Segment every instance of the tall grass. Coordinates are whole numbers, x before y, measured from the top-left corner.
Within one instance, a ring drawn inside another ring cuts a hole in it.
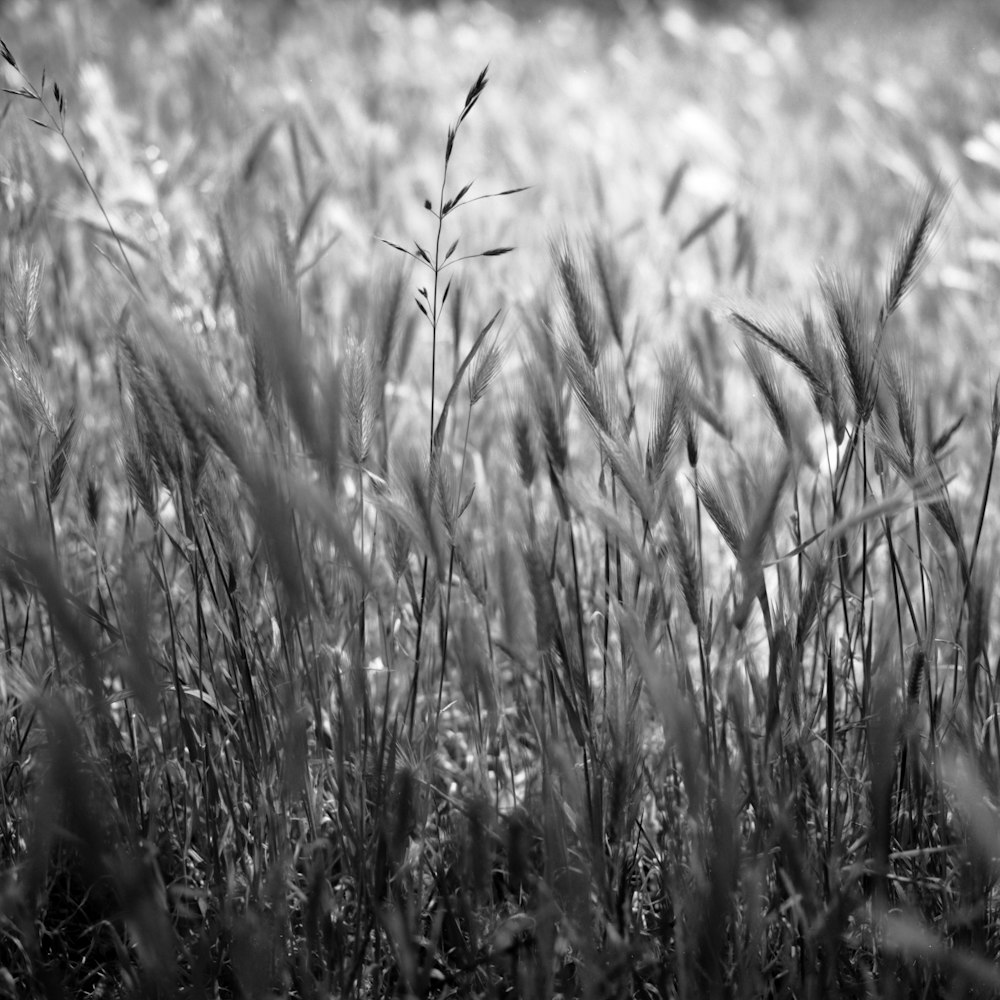
[[[996,993],[998,729],[991,625],[996,544],[988,510],[1000,415],[997,387],[983,427],[964,427],[908,336],[901,309],[933,247],[947,201],[938,182],[919,191],[878,274],[820,270],[812,306],[739,305],[725,318],[746,364],[726,359],[718,317],[703,313],[683,343],[657,353],[624,235],[557,238],[538,299],[520,310],[517,350],[500,302],[472,291],[511,247],[466,234],[471,185],[452,186],[453,158],[488,84],[482,72],[447,130],[435,197],[419,200],[432,240],[392,238],[368,292],[352,291],[350,330],[331,332],[329,273],[318,265],[332,244],[314,228],[328,190],[308,115],[282,124],[300,196],[295,211],[252,212],[279,128],[266,128],[251,148],[215,221],[207,262],[211,304],[198,316],[127,240],[92,184],[127,296],[106,307],[106,383],[92,394],[58,351],[62,264],[31,255],[33,227],[4,222],[10,264],[2,302],[5,481],[0,596],[3,654],[1,987],[8,996],[964,996]],[[725,203],[675,225],[677,257],[703,252],[720,287],[752,284],[755,252],[745,213]],[[667,180],[663,218],[685,197],[683,165]],[[72,146],[59,96],[43,83],[20,97],[57,100],[59,136]],[[111,421],[90,412],[95,396],[115,409]]]

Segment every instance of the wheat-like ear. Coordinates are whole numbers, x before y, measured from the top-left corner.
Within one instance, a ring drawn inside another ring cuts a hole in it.
[[[469,396],[470,406],[474,406],[484,397],[499,375],[507,352],[507,345],[500,342],[497,335],[493,335],[487,342],[476,357],[469,383]]]
[[[56,421],[52,405],[43,382],[42,374],[36,355],[29,349],[24,349],[23,345],[12,352],[0,347],[0,366],[7,371],[8,385],[14,400],[17,415],[26,431],[30,428],[32,434],[39,429],[44,429],[47,434],[53,437],[57,436]]]
[[[810,332],[805,326],[801,332],[793,328],[789,330],[786,324],[775,322],[768,318],[743,311],[732,311],[729,318],[743,334],[770,350],[802,375],[815,399],[823,398],[828,392],[826,374],[815,362],[815,349],[811,342]]]
[[[41,262],[20,248],[15,256],[11,271],[10,289],[16,326],[19,339],[23,342],[30,340],[35,330],[39,307],[39,297],[42,275]]]
[[[895,428],[898,432],[907,456],[911,474],[916,465],[917,441],[914,382],[912,367],[901,355],[899,351],[885,351],[881,360],[883,373],[882,378],[888,390],[895,416]]]
[[[704,623],[704,615],[701,579],[695,545],[681,509],[680,500],[675,489],[668,489],[666,493],[666,502],[669,532],[668,548],[679,577],[683,597],[693,624],[698,631],[702,631]]]
[[[388,560],[391,576],[394,583],[398,583],[407,567],[412,546],[412,535],[402,521],[394,517],[390,516],[384,519],[382,530],[386,556]]]
[[[194,405],[190,399],[187,388],[176,371],[164,358],[157,356],[152,362],[164,397],[168,403],[185,439],[194,453],[202,450],[203,444],[200,422]]]
[[[859,290],[848,283],[844,276],[834,270],[822,270],[819,275],[821,291],[826,309],[830,329],[837,345],[839,358],[846,383],[850,389],[855,409],[855,419],[860,424],[867,422],[874,406],[877,386],[877,371],[872,339],[872,327],[865,302]]]
[[[603,452],[620,483],[646,523],[653,524],[658,516],[655,487],[659,484],[650,482],[642,463],[642,459],[630,442],[601,434],[600,438]]]
[[[592,293],[593,279],[576,260],[565,238],[562,243],[552,247],[559,278],[562,296],[572,331],[591,369],[596,368],[600,357],[600,336]]]
[[[884,326],[914,284],[930,253],[930,247],[940,223],[941,216],[947,203],[947,196],[938,183],[931,183],[922,195],[917,197],[910,211],[910,217],[895,246],[879,317],[880,325]]]
[[[530,490],[537,473],[537,465],[535,453],[535,437],[531,420],[524,399],[512,398],[508,402],[509,415],[508,422],[512,447],[516,463],[518,475],[524,487]]]
[[[528,389],[536,414],[547,459],[554,472],[561,475],[566,469],[569,454],[567,437],[565,408],[552,379],[533,365],[528,371],[527,379]]]
[[[610,332],[620,351],[625,351],[625,316],[630,293],[629,275],[622,266],[610,242],[602,239],[596,233],[591,237],[590,248],[594,270]]]
[[[464,532],[461,543],[455,547],[456,560],[462,575],[472,595],[482,608],[487,607],[488,590],[487,585],[487,575],[485,559],[476,549],[473,539],[469,536],[471,532]],[[478,556],[478,563],[474,563],[473,559]]]
[[[183,433],[174,415],[174,411],[158,381],[149,369],[143,368],[140,377],[134,378],[131,385],[133,406],[136,416],[136,426],[141,444],[151,458],[163,483],[171,483],[174,478],[181,479],[183,464],[181,445]]]
[[[825,550],[813,571],[807,587],[802,595],[797,617],[795,643],[796,649],[802,650],[817,622],[825,601],[830,577],[831,564],[828,554]]]
[[[546,558],[535,544],[525,548],[522,554],[527,572],[535,613],[536,648],[540,654],[554,650],[558,642],[561,629],[555,596],[547,567]]]
[[[521,313],[527,334],[527,341],[535,356],[523,358],[522,365],[534,378],[534,373],[544,373],[552,383],[558,394],[564,387],[565,374],[561,362],[561,341],[555,331],[555,319],[553,315],[553,306],[547,297],[533,303]]]
[[[391,495],[377,498],[372,501],[393,517],[404,531],[407,545],[416,544],[423,550],[422,554],[434,560],[442,573],[448,562],[441,557],[444,550],[441,510],[438,501],[437,472],[433,472],[412,452],[406,452],[394,458],[394,481]]]
[[[811,466],[815,466],[815,460],[802,426],[802,421],[796,419],[788,400],[779,383],[778,376],[771,357],[763,352],[756,341],[748,340],[739,347],[763,401],[766,409],[788,452]]]
[[[369,353],[369,344],[352,337],[348,342],[346,350],[345,403],[344,417],[347,424],[347,442],[348,454],[356,466],[363,468],[369,457],[375,428],[376,386],[375,363]]]
[[[765,405],[767,411],[786,447],[791,451],[793,447],[791,429],[792,421],[785,396],[778,384],[775,368],[769,356],[765,355],[756,342],[751,339],[740,345],[740,350]]]
[[[749,529],[744,540],[742,554],[744,558],[759,562],[762,558],[766,540],[773,530],[778,506],[792,468],[790,459],[786,454],[771,472],[765,488],[759,493],[752,518],[749,523]]]
[[[810,385],[814,406],[821,419],[832,425],[835,441],[839,447],[843,440],[848,422],[844,379],[834,338],[827,324],[818,323],[809,310],[802,315],[802,331],[815,371],[821,373],[821,381],[818,386]]]
[[[734,489],[732,477],[723,477],[709,470],[701,475],[698,484],[698,493],[702,503],[726,544],[735,556],[740,556],[748,531],[748,520],[747,505],[742,496]]]
[[[607,379],[598,374],[601,369],[592,367],[581,343],[575,339],[565,338],[562,344],[562,359],[574,394],[580,402],[591,425],[598,433],[602,432],[610,436],[614,437],[613,404],[609,397]]]
[[[671,466],[688,424],[691,410],[690,387],[690,372],[686,361],[677,355],[671,355],[661,365],[653,403],[653,421],[647,444],[647,463],[652,481],[660,483]]]
[[[157,487],[153,465],[147,453],[140,443],[134,440],[134,434],[129,433],[123,447],[124,451],[122,458],[127,481],[132,491],[149,520],[154,523],[158,520]]]
[[[375,285],[376,291],[372,293],[375,303],[368,324],[368,329],[377,346],[375,351],[376,371],[380,379],[384,380],[387,376],[392,355],[401,327],[401,313],[408,281],[408,274],[404,268],[396,264],[385,275],[378,278]]]

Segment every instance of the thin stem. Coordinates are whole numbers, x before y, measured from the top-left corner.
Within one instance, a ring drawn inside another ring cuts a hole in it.
[[[127,269],[129,277],[139,295],[145,299],[145,294],[121,239],[106,210],[103,203],[77,153],[66,134],[64,114],[64,110],[60,102],[59,114],[53,113],[44,97],[44,92],[40,93],[22,71],[12,60],[8,60],[26,86],[24,96],[39,103],[52,124],[53,129],[61,138],[74,164],[95,202],[115,242]]]
[[[429,424],[429,463],[433,466],[434,458],[435,404],[435,392],[437,357],[437,336],[441,305],[439,301],[439,279],[442,268],[440,256],[444,217],[444,207],[449,158],[446,152],[440,188],[438,207],[436,214],[437,224],[433,265],[433,285],[430,318],[432,338],[431,377],[431,390]],[[428,569],[428,556],[423,561],[414,661],[414,671],[410,698],[408,734],[412,741],[421,661],[427,591]]]

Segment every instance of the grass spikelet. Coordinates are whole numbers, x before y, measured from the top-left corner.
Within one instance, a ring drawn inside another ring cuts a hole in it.
[[[407,566],[411,547],[411,537],[406,527],[395,518],[388,517],[383,527],[384,541],[393,583],[397,583],[402,576]]]
[[[804,310],[800,320],[801,330],[800,341],[805,347],[812,370],[817,373],[817,381],[808,383],[814,407],[821,419],[832,426],[835,441],[839,446],[844,439],[847,422],[844,379],[838,349],[828,324],[817,322],[811,310]]]
[[[433,480],[437,495],[439,509],[448,540],[453,546],[456,542],[456,538],[458,519],[465,506],[458,496],[458,484],[454,473],[449,463],[441,462],[436,465]]]
[[[158,357],[153,361],[160,388],[182,433],[192,450],[196,452],[202,449],[202,435],[200,421],[194,405],[188,397],[188,392],[175,372],[162,357]]]
[[[158,506],[155,493],[156,487],[153,470],[151,464],[140,457],[141,449],[133,447],[127,447],[124,456],[124,466],[128,483],[150,521],[156,523],[158,519]]]
[[[605,433],[627,440],[631,435],[635,420],[634,403],[631,397],[627,379],[621,368],[620,359],[605,354],[599,364],[595,373],[599,395],[603,402],[603,409],[607,416],[608,429]],[[623,399],[622,392],[623,386],[627,397]],[[629,407],[628,414],[625,407]]]
[[[57,439],[48,467],[46,482],[46,493],[49,504],[55,504],[60,494],[69,460],[72,451],[77,423],[75,415],[72,410],[63,422],[61,431]]]
[[[462,380],[473,361],[483,350],[500,316],[500,310],[497,310],[482,328],[456,370],[452,383],[443,403],[432,437],[432,451],[439,455],[443,447],[445,439],[445,433],[450,413],[455,401]]]
[[[181,432],[173,410],[153,373],[144,367],[131,382],[131,394],[139,443],[155,466],[160,479],[165,485],[180,477],[182,468]]]
[[[30,352],[18,350],[16,355],[5,349],[0,349],[0,362],[8,375],[8,385],[14,401],[16,413],[24,431],[31,437],[36,428],[40,428],[53,437],[57,434],[54,412],[43,382],[37,361]]]
[[[544,555],[534,546],[529,546],[524,551],[523,555],[535,611],[536,648],[541,654],[555,649],[560,629],[559,617],[555,598]]]
[[[199,426],[213,446],[242,474],[253,451],[253,429],[230,396],[221,396],[207,379],[200,377],[201,373],[192,367],[191,358],[186,358],[183,363],[183,371],[189,385],[197,386],[198,414]],[[192,394],[188,398],[194,406],[194,398]]]
[[[881,359],[884,382],[888,389],[895,413],[895,424],[904,447],[911,473],[915,469],[917,449],[916,411],[914,397],[914,379],[912,369],[898,352],[884,351]]]
[[[672,464],[685,429],[690,404],[689,393],[689,372],[685,362],[679,356],[669,358],[661,365],[653,405],[653,422],[647,445],[647,462],[653,482],[661,481]]]
[[[259,341],[253,339],[248,348],[254,392],[254,398],[258,412],[266,424],[271,418],[274,402],[274,387],[271,375],[271,367]]]
[[[525,489],[530,489],[534,481],[537,471],[537,467],[533,442],[534,436],[531,423],[528,414],[522,405],[518,404],[514,407],[510,420],[510,428],[518,475]]]
[[[796,443],[792,438],[792,420],[785,397],[778,384],[774,365],[752,339],[740,345],[741,352],[764,403],[768,413],[786,447],[790,452],[795,450]]]
[[[554,247],[553,252],[559,277],[562,297],[570,322],[570,326],[591,369],[596,368],[600,358],[601,343],[591,289],[592,279],[582,271],[565,240],[561,245]]]
[[[790,460],[786,455],[769,476],[765,487],[760,490],[740,552],[741,560],[758,567],[763,558],[767,539],[772,533],[779,503],[791,470]]]
[[[697,421],[693,404],[685,408],[683,424],[684,424],[684,435],[686,452],[689,466],[693,469],[697,469],[699,454],[699,425]]]
[[[630,294],[630,283],[628,274],[623,267],[612,246],[607,240],[603,240],[595,232],[590,241],[590,250],[597,282],[600,292],[610,332],[620,351],[625,352],[625,316]]]
[[[317,410],[311,359],[302,325],[299,304],[285,267],[276,253],[258,252],[249,267],[246,280],[254,341],[267,365],[277,372],[284,400],[306,447],[332,470],[337,468],[339,442],[337,434],[338,424],[329,420],[334,411],[320,415]],[[328,401],[334,397],[325,386],[324,398]]]
[[[487,342],[477,356],[469,382],[469,392],[470,406],[475,406],[487,393],[492,385],[500,374],[506,352],[505,348],[496,337]]]
[[[920,701],[922,686],[926,672],[927,654],[923,646],[918,646],[911,655],[906,688],[907,701],[912,706],[916,706]]]
[[[699,239],[707,237],[715,227],[730,210],[732,206],[724,202],[703,215],[701,219],[681,238],[678,244],[678,253],[682,252],[695,243]]]
[[[562,406],[555,396],[551,384],[541,379],[533,379],[533,397],[539,422],[546,455],[551,469],[560,476],[565,472],[568,462],[568,447],[566,433],[565,419]]]
[[[698,491],[702,503],[726,544],[735,556],[739,556],[744,547],[748,532],[748,518],[746,505],[734,489],[732,481],[728,476],[724,478],[708,470],[699,478]]]
[[[429,469],[410,451],[396,458],[393,497],[390,501],[385,498],[381,501],[409,532],[412,539],[422,549],[424,554],[435,559],[440,567],[442,550],[442,528],[440,508],[437,502],[437,488],[431,486]]]
[[[763,584],[763,564],[768,541],[773,535],[778,508],[791,468],[791,459],[786,455],[764,486],[760,487],[756,495],[752,514],[748,520],[748,528],[738,555],[739,566],[745,583],[743,598],[733,619],[739,628],[745,622],[752,603],[761,596]]]
[[[534,303],[524,317],[530,348],[536,353],[534,358],[522,358],[522,365],[530,374],[532,378],[539,377],[539,373],[545,373],[561,389],[563,373],[560,362],[561,340],[556,333],[554,327],[553,307],[547,297]]]
[[[85,509],[87,518],[91,525],[92,529],[96,530],[100,522],[100,516],[102,511],[103,491],[103,485],[101,480],[97,478],[98,474],[95,469],[86,477],[85,496]]]
[[[310,602],[311,594],[306,582],[304,565],[296,538],[296,516],[293,499],[289,492],[289,485],[284,482],[279,472],[264,461],[256,461],[242,472],[253,503],[256,523],[267,546],[269,562],[282,584],[289,611],[295,614],[304,612]]]
[[[375,303],[374,313],[369,323],[369,329],[376,346],[375,356],[378,374],[384,379],[387,375],[394,348],[397,342],[401,324],[402,310],[408,284],[408,276],[404,268],[397,264],[376,280],[377,293],[373,292]]]
[[[815,401],[825,399],[830,391],[826,372],[815,364],[815,350],[811,324],[804,323],[802,332],[789,333],[784,324],[779,325],[763,317],[753,316],[745,312],[732,311],[729,318],[743,334],[766,347],[794,368],[805,380]]]
[[[603,451],[621,485],[647,524],[653,524],[657,519],[655,492],[644,473],[641,457],[634,451],[631,445],[605,435],[601,439]]]
[[[835,271],[820,271],[820,286],[831,330],[837,344],[839,358],[843,368],[846,383],[850,389],[855,409],[855,419],[860,424],[867,422],[874,406],[877,386],[875,360],[873,356],[871,338],[872,331],[866,308],[859,291],[851,287],[842,275]]]
[[[688,378],[687,383],[687,400],[691,412],[685,423],[689,418],[692,422],[695,418],[712,430],[721,439],[728,442],[733,440],[733,430],[728,419],[721,408],[708,399],[694,383],[693,378]]]
[[[487,583],[485,567],[481,558],[478,566],[473,563],[473,556],[480,556],[470,539],[463,539],[463,544],[457,545],[455,549],[455,557],[463,578],[476,601],[483,607],[487,607]]]
[[[825,602],[830,576],[831,563],[824,552],[818,564],[814,569],[808,584],[802,596],[796,622],[795,648],[801,653],[809,637],[816,625]]]
[[[964,541],[962,537],[954,507],[946,493],[943,498],[933,499],[928,502],[928,508],[948,539],[952,543],[959,561],[959,567],[964,580],[968,581],[969,566]]]
[[[374,436],[376,419],[375,411],[376,401],[375,368],[366,343],[356,338],[350,338],[346,350],[346,363],[344,417],[347,424],[347,450],[352,462],[359,468],[363,468],[368,460]]]
[[[884,326],[913,286],[930,253],[930,246],[939,223],[946,201],[938,184],[930,184],[922,196],[918,196],[910,212],[910,217],[895,246],[886,286],[884,299],[880,311],[880,325]]]
[[[680,191],[684,179],[690,167],[690,161],[682,160],[676,166],[667,180],[659,207],[659,214],[665,217],[670,211]]]
[[[488,652],[482,630],[471,614],[461,614],[455,634],[455,653],[459,668],[460,686],[468,706],[478,715],[480,706],[486,710],[489,719],[495,719],[497,712],[496,690]]]
[[[19,249],[15,255],[11,271],[10,293],[13,303],[13,313],[15,320],[17,335],[21,342],[25,343],[32,338],[36,328],[39,306],[39,298],[42,276],[41,262],[33,255]]]
[[[590,424],[598,432],[602,432],[611,437],[615,437],[611,403],[607,393],[609,387],[607,377],[599,374],[604,368],[595,368],[591,366],[578,340],[565,339],[562,345],[562,357],[572,390],[582,406]]]
[[[693,624],[697,630],[701,631],[704,623],[701,580],[698,564],[698,560],[694,542],[685,520],[676,491],[670,488],[666,496],[666,505],[669,530],[669,550],[680,580],[682,594]]]

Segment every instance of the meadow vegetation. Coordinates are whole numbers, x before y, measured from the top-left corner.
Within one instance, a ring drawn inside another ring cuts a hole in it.
[[[9,5],[0,16],[5,97],[0,117],[0,858],[0,997],[966,997],[1000,993],[1000,685],[994,611],[999,539],[991,483],[1000,428],[995,290],[1000,264],[1000,25],[986,6],[824,5],[800,22],[747,6],[736,21],[702,21],[683,8],[648,4],[611,24],[556,5],[522,18],[485,2],[424,9],[347,2],[278,7],[200,0],[164,7],[85,1]]]

